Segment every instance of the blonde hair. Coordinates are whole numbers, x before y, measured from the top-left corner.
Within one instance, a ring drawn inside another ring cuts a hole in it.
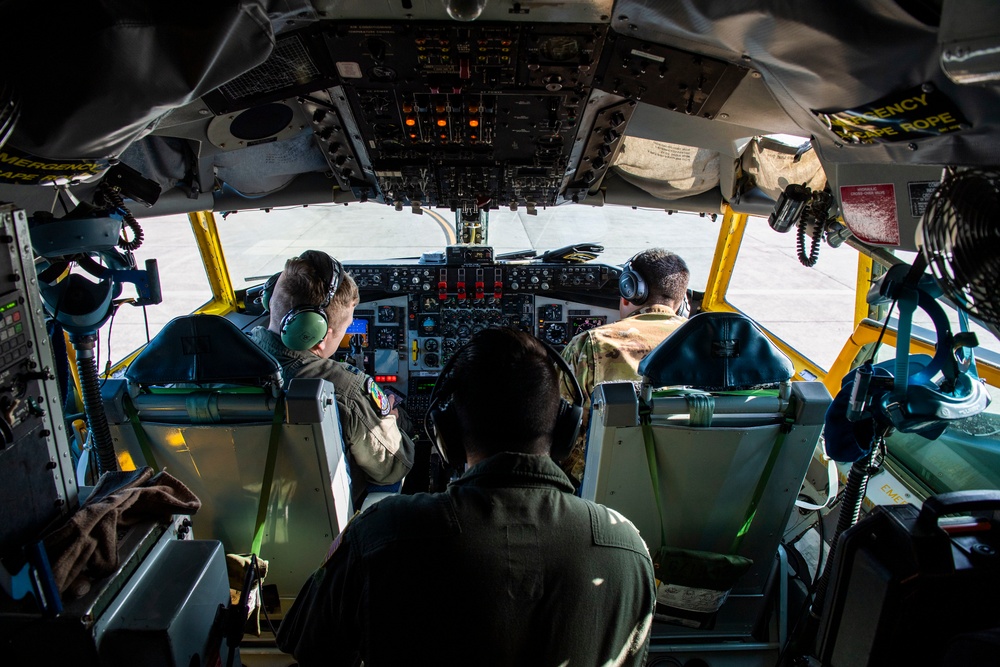
[[[292,308],[304,306],[319,306],[326,300],[328,288],[324,278],[310,261],[301,257],[297,257],[287,260],[270,302],[271,322],[280,322]],[[327,318],[332,321],[344,315],[345,311],[352,310],[360,300],[358,287],[351,275],[345,272],[337,289],[326,308]]]

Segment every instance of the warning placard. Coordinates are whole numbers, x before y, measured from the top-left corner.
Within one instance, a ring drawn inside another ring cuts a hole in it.
[[[855,236],[863,242],[879,245],[899,245],[900,236],[894,185],[886,184],[840,186],[841,208],[845,224]]]
[[[889,95],[864,106],[828,113],[816,112],[817,116],[823,120],[833,132],[846,142],[866,144],[905,141],[955,132],[970,127],[957,106],[945,95],[928,84]]]
[[[97,175],[108,169],[108,160],[52,159],[36,157],[7,145],[0,153],[0,183],[29,184],[53,184],[80,181]]]

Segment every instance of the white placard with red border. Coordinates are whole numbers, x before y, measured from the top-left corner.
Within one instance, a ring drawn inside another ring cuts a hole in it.
[[[898,245],[900,240],[899,226],[896,201],[893,183],[840,186],[842,212],[845,223],[852,233],[861,241],[876,245]]]

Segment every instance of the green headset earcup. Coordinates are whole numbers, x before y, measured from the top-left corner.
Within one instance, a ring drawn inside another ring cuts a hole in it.
[[[308,350],[324,339],[328,330],[328,321],[323,308],[312,306],[294,308],[283,318],[280,329],[282,343],[291,350]]]

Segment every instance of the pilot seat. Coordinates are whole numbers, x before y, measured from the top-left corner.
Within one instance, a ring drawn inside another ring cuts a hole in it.
[[[195,538],[220,540],[228,554],[254,553],[268,562],[266,585],[275,585],[285,608],[314,570],[321,564],[332,540],[345,526],[353,512],[348,471],[332,383],[322,379],[294,378],[283,392],[279,363],[256,345],[235,325],[221,316],[198,314],[174,318],[127,367],[124,379],[109,380],[101,391],[115,447],[122,468],[146,465],[166,470],[183,482],[202,500],[202,507],[192,519]]]
[[[658,603],[651,644],[651,655],[666,654],[681,660],[712,655],[711,665],[771,665],[785,639],[787,561],[779,544],[818,441],[831,397],[822,382],[790,382],[794,367],[752,320],[738,313],[708,312],[695,315],[649,354],[638,367],[643,382],[612,382],[595,386],[581,496],[617,510],[634,523],[655,557],[659,546],[735,557],[753,562],[734,584],[708,625],[671,614],[664,615]],[[658,601],[665,586],[658,586]]]

